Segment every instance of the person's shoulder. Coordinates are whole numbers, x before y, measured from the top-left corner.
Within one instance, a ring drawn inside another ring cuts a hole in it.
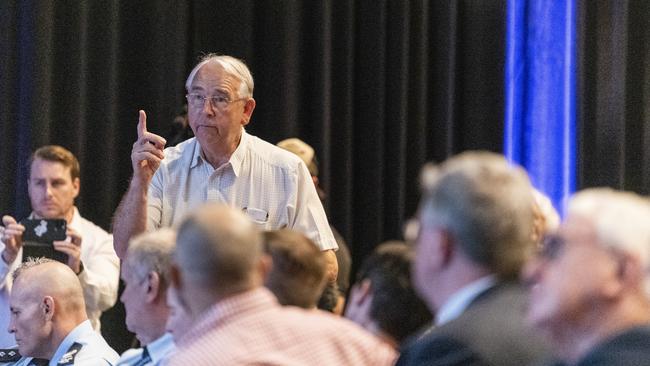
[[[465,343],[460,340],[445,335],[432,332],[421,338],[414,340],[403,348],[400,353],[396,366],[436,365],[445,365],[450,366],[457,365],[482,366],[488,364],[479,354]]]
[[[288,151],[257,137],[249,134],[248,137],[248,141],[249,151],[257,158],[271,165],[281,169],[296,171],[302,161],[298,156]]]
[[[84,217],[79,213],[75,220],[79,220],[79,223],[74,223],[74,226],[78,226],[80,230],[84,240],[94,240],[101,241],[111,239],[112,241],[112,235],[105,230],[101,227],[88,219]]]

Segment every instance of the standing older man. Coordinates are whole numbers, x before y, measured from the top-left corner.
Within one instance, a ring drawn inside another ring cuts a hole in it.
[[[151,366],[164,364],[176,348],[171,334],[166,332],[166,326],[170,313],[170,308],[167,303],[167,290],[169,283],[169,273],[171,258],[175,245],[175,232],[169,228],[165,228],[137,236],[130,243],[125,260],[122,265],[122,276],[125,286],[121,299],[125,307],[127,328],[134,333],[144,348],[127,350],[116,364],[122,366]]]
[[[253,98],[253,81],[250,71],[242,61],[229,56],[208,55],[194,67],[186,82],[189,123],[195,137],[163,152],[166,140],[146,130],[146,114],[141,110],[138,128],[138,139],[133,146],[131,158],[134,172],[129,188],[115,214],[114,228],[116,252],[121,256],[125,253],[130,237],[143,231],[178,223],[184,215],[200,204],[207,202],[225,203],[242,211],[261,229],[272,230],[286,227],[302,232],[315,242],[321,250],[327,251],[330,277],[333,281],[338,273],[334,251],[337,247],[322,206],[305,165],[297,156],[246,133],[244,128],[249,122],[256,104]]]
[[[78,276],[83,288],[87,313],[94,329],[99,330],[101,313],[111,307],[116,302],[119,278],[119,261],[113,249],[112,236],[96,225],[82,217],[74,204],[74,200],[78,196],[80,188],[80,169],[78,160],[71,152],[60,146],[49,145],[37,149],[32,156],[28,183],[28,189],[32,210],[31,218],[56,219],[64,219],[67,223],[67,240],[53,242],[55,250],[67,255],[67,264]],[[22,237],[25,228],[10,216],[3,216],[4,227],[0,229],[1,239],[0,248],[1,252],[0,269],[0,327],[6,328],[9,321],[8,306],[8,299],[12,284],[12,278],[8,274],[20,264],[23,258]],[[13,336],[0,331],[0,347],[4,348],[14,345]]]
[[[567,365],[622,365],[637,366],[650,365],[650,201],[635,194],[615,191],[608,189],[589,189],[576,194],[570,201],[566,218],[556,235],[547,237],[543,250],[526,268],[526,278],[531,286],[529,319],[552,339],[559,358]]]
[[[171,365],[358,365],[392,365],[395,357],[393,349],[351,322],[328,313],[289,306],[281,306],[270,292],[262,286],[269,266],[269,258],[263,254],[261,235],[241,211],[225,206],[212,205],[199,208],[182,223],[179,229],[171,276],[179,302],[185,305],[190,318],[194,319],[194,325],[179,342],[179,349],[171,361]]]
[[[424,195],[420,205],[419,216],[420,228],[417,240],[413,275],[417,291],[436,315],[436,327],[429,334],[405,349],[397,365],[483,365],[516,366],[532,364],[545,356],[544,343],[525,326],[525,291],[515,281],[523,264],[533,247],[533,200],[529,181],[523,170],[509,165],[501,155],[484,152],[468,152],[450,159],[437,168],[427,167],[423,172]]]
[[[90,366],[113,365],[118,358],[117,354],[92,327],[86,315],[82,285],[73,271],[67,266],[51,260],[41,259],[23,263],[14,273],[14,284],[10,300],[11,318],[8,330],[15,335],[19,351],[23,356],[49,360],[49,365],[83,365]]]

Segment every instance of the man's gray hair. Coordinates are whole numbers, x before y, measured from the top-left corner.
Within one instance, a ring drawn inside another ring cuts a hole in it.
[[[188,77],[185,84],[186,89],[189,93],[193,81],[196,75],[201,68],[208,63],[213,62],[217,63],[225,69],[227,73],[237,78],[240,82],[238,93],[238,98],[253,98],[254,83],[252,75],[246,64],[241,60],[231,56],[225,55],[220,55],[211,53],[202,57],[198,64],[193,68]]]
[[[423,196],[420,207],[420,222],[422,226],[439,227],[450,232],[456,245],[474,262],[487,268],[497,275],[508,278],[516,277],[533,248],[533,204],[532,187],[524,170],[508,163],[502,155],[488,152],[466,152],[451,158],[438,166],[428,165],[423,169],[422,176]]]
[[[151,271],[157,273],[161,279],[164,289],[169,285],[169,275],[173,252],[175,248],[176,232],[171,228],[162,228],[155,231],[145,233],[137,236],[130,240],[126,258],[122,264],[123,267],[128,267],[131,276],[136,276],[136,280],[145,280]]]
[[[26,261],[22,263],[13,271],[12,276],[14,283],[18,278],[24,271],[42,264],[56,262],[56,261],[48,258],[42,257],[28,257]]]
[[[650,199],[631,192],[618,191],[608,188],[592,188],[578,192],[571,197],[567,211],[567,216],[577,216],[590,221],[593,225],[598,243],[602,247],[614,249],[638,258],[645,271],[644,287],[646,294],[650,296]]]

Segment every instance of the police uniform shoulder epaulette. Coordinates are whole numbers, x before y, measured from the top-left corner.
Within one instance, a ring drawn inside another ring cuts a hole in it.
[[[74,360],[78,353],[82,348],[82,344],[75,342],[61,358],[58,362],[57,364],[60,365],[74,365]]]
[[[19,360],[22,356],[19,353],[17,349],[0,349],[0,362],[2,363],[15,362]]]

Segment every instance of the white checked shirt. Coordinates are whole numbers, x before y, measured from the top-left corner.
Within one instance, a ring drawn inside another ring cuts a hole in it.
[[[338,248],[329,225],[323,208],[307,168],[302,160],[293,154],[247,133],[242,128],[242,137],[239,145],[227,163],[216,169],[203,159],[198,141],[194,138],[165,150],[165,157],[155,174],[149,187],[147,215],[148,219],[148,230],[177,224],[190,210],[206,202],[221,202],[244,211],[261,230],[273,230],[287,227],[302,232],[311,239],[323,250]]]
[[[340,317],[317,310],[307,310],[290,306],[282,307],[266,288],[259,288],[241,293],[218,302],[205,312],[196,322],[193,328],[182,338],[177,351],[170,361],[170,366],[203,365],[209,366],[230,365],[277,365],[287,366],[322,365],[387,366],[393,364],[397,355],[394,349],[354,323]]]

